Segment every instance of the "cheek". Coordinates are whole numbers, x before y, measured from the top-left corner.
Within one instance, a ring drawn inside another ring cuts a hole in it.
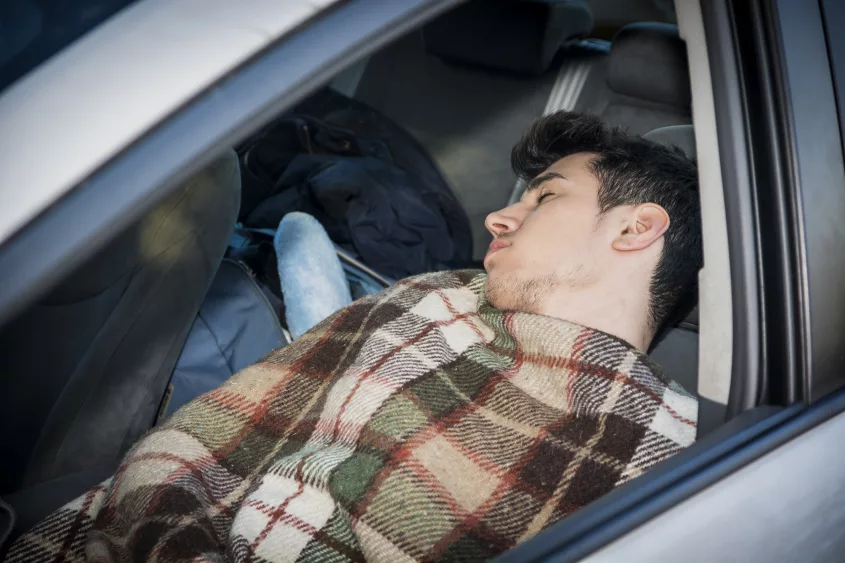
[[[533,239],[541,241],[546,249],[551,249],[565,247],[571,247],[579,241],[583,241],[590,232],[589,221],[586,217],[581,216],[572,210],[565,208],[554,213],[549,213],[539,216]]]
[[[581,214],[560,213],[543,224],[545,232],[538,249],[546,259],[549,266],[556,268],[569,269],[575,262],[582,264],[591,261],[596,258],[595,254],[600,251],[600,246],[591,216],[587,213]]]

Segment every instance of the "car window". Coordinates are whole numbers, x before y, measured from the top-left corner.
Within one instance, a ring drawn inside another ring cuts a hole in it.
[[[152,388],[162,402],[146,401],[138,417],[150,421],[166,416],[191,395],[182,384],[176,362],[192,355],[190,343],[201,338],[191,331],[198,307],[211,305],[203,299],[223,257],[243,265],[266,296],[279,325],[297,302],[328,300],[314,291],[302,298],[283,293],[280,264],[289,259],[279,250],[280,222],[292,211],[309,213],[338,248],[351,291],[358,296],[409,276],[444,270],[481,269],[492,239],[484,218],[507,205],[516,184],[510,161],[511,148],[532,120],[560,110],[578,111],[640,135],[669,127],[663,142],[681,145],[691,159],[694,155],[690,91],[684,46],[676,26],[666,23],[618,24],[620,70],[611,70],[611,41],[593,36],[589,8],[583,3],[540,8],[532,3],[501,3],[495,8],[478,1],[466,3],[399,37],[280,114],[265,115],[263,126],[215,159],[197,164],[169,198],[153,206],[7,327],[3,354],[19,373],[46,370],[53,358],[71,363],[102,354],[121,358],[127,350],[185,350],[184,355],[170,354],[160,371],[143,367],[157,358],[151,353],[118,362],[123,369],[96,377],[97,365],[84,370],[94,388],[137,372],[131,381],[145,390]],[[692,313],[669,326],[656,357],[676,382],[684,424],[695,418],[697,315]],[[90,338],[101,330],[95,319],[117,303],[122,314],[150,315],[139,327],[165,320],[168,329],[133,332],[125,337],[133,345],[107,352],[90,351],[109,342]],[[13,491],[27,481],[31,466],[18,463],[32,454],[34,432],[65,432],[68,425],[41,421],[17,438],[7,459],[16,466],[0,493]],[[33,356],[33,330],[47,321],[52,317],[49,340],[66,331],[66,322],[75,317],[81,337],[52,358]],[[33,395],[24,377],[9,381],[5,397],[28,396],[29,413],[47,413],[52,402],[64,402],[62,377],[51,380],[52,387]],[[496,26],[511,26],[515,20],[535,35],[554,34],[552,45],[533,45],[518,54],[500,42]],[[661,43],[648,70],[652,77],[670,73],[673,81],[656,84],[624,72],[626,58],[637,57],[637,45],[654,41]],[[98,408],[80,413],[77,424],[96,419],[112,407],[106,400]],[[269,352],[272,347],[228,361],[240,368]],[[455,42],[455,31],[468,28],[475,34],[473,45]],[[168,268],[154,267],[163,251],[177,253]],[[138,175],[120,176],[121,195]],[[98,446],[88,460],[124,443]],[[133,412],[127,407],[112,416],[112,421]],[[209,257],[210,267],[198,267],[199,256]],[[227,99],[223,82],[215,99]],[[291,324],[285,327],[296,338],[301,331]],[[477,25],[484,15],[490,16],[492,25]],[[186,371],[224,374],[201,367]],[[210,314],[197,326],[212,327]],[[170,251],[167,235],[179,244]],[[131,436],[146,429],[133,425]],[[695,438],[687,427],[684,440]]]

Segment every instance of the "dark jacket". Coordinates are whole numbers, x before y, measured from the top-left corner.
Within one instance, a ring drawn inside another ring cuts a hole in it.
[[[283,215],[294,210],[309,213],[321,222],[332,239],[378,272],[397,279],[420,273],[465,266],[471,258],[472,241],[467,216],[436,166],[420,145],[401,129],[373,109],[330,90],[324,90],[275,122],[239,149],[244,186],[241,219],[248,227],[276,228]]]

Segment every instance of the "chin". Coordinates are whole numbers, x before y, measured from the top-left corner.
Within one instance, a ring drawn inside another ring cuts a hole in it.
[[[489,303],[495,307],[500,308],[501,297],[503,292],[501,285],[500,276],[495,273],[488,268],[486,268],[488,273],[485,289],[486,297]]]
[[[498,309],[505,309],[508,308],[503,305],[495,292],[491,292],[488,288],[486,295],[487,302],[494,307]]]
[[[488,270],[488,276],[486,286],[486,296],[489,303],[497,309],[508,310],[515,310],[524,307],[521,297],[525,293],[524,289],[525,283],[513,274],[507,274],[493,269],[492,271]]]
[[[541,305],[558,286],[557,280],[551,275],[545,275],[534,278],[524,279],[514,274],[505,274],[500,272],[488,275],[487,283],[485,288],[487,300],[493,307],[503,310],[511,310],[536,313],[540,311]]]

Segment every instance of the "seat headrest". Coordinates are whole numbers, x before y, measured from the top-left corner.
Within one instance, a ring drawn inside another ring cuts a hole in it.
[[[689,159],[696,160],[696,146],[693,125],[676,125],[674,126],[668,126],[655,129],[643,135],[644,138],[663,145],[676,146],[680,148]]]
[[[423,27],[423,40],[427,52],[451,62],[456,62],[521,73],[539,74],[547,70],[561,46],[588,35],[593,29],[593,16],[587,0],[473,0],[461,4]]]
[[[560,35],[560,45],[585,37],[594,29],[594,17],[591,8],[585,0],[557,0],[553,2],[542,0],[540,3],[552,4],[552,24]]]
[[[691,91],[685,42],[680,38],[677,26],[668,23],[633,23],[624,27],[618,32],[611,45],[610,66],[607,81],[610,89],[621,94],[688,109],[691,104]]]

